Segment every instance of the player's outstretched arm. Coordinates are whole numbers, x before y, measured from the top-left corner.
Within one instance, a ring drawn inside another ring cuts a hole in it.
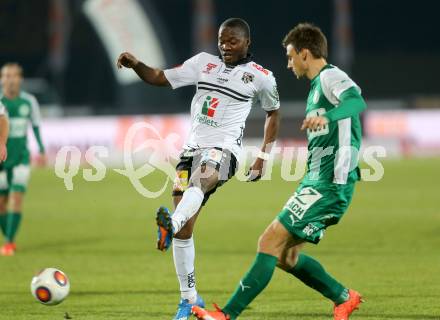
[[[270,152],[270,147],[275,141],[277,137],[279,129],[280,121],[280,114],[278,109],[270,111],[267,111],[265,123],[264,128],[264,134],[263,143],[261,149],[261,155],[257,157],[254,163],[249,170],[249,177],[248,181],[258,181],[261,177],[263,173],[263,169],[264,161],[267,160],[265,156],[268,156],[268,152]]]
[[[117,61],[117,66],[119,69],[123,67],[133,69],[140,78],[145,82],[151,85],[158,86],[169,86],[170,84],[164,74],[163,70],[156,68],[152,68],[146,65],[131,54],[127,52],[123,52],[125,53],[121,53]]]
[[[3,114],[4,115],[0,115],[0,162],[2,162],[6,160],[7,156],[7,151],[6,144],[9,132],[9,122],[7,116]]]

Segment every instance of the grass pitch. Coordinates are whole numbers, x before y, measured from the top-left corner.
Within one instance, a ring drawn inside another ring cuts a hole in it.
[[[50,170],[35,170],[25,204],[23,224],[18,237],[19,252],[13,257],[0,257],[0,319],[62,319],[67,311],[72,319],[172,319],[179,298],[177,281],[174,271],[171,252],[161,253],[155,249],[155,209],[162,204],[171,204],[169,192],[157,199],[145,199],[136,192],[125,177],[109,172],[102,182],[85,182],[80,175],[74,178],[74,191],[66,191],[62,181]],[[440,319],[440,262],[439,159],[425,160],[385,161],[385,177],[379,182],[362,182],[358,184],[352,205],[340,224],[330,228],[319,246],[308,245],[305,251],[319,260],[341,282],[362,292],[367,301],[351,319]],[[254,258],[258,236],[272,220],[298,184],[277,179],[272,181],[247,184],[233,180],[220,189],[210,200],[199,219],[195,234],[198,289],[208,303],[215,301],[223,305]],[[298,319],[305,320],[332,319],[331,303],[289,275],[277,270],[269,286],[243,315],[240,319]],[[66,301],[55,307],[42,306],[34,300],[29,291],[30,281],[34,273],[43,267],[60,267],[71,279],[71,293]],[[144,179],[145,185],[159,187],[163,176],[157,174]]]

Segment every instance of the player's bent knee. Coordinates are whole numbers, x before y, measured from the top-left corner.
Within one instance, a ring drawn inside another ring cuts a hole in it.
[[[213,189],[217,184],[219,180],[219,174],[218,170],[214,167],[208,164],[199,167],[196,173],[191,176],[190,185],[198,187],[205,193]]]
[[[264,253],[276,256],[280,258],[290,243],[291,237],[287,230],[276,220],[269,225],[260,237],[258,243],[258,251]]]
[[[4,214],[7,213],[7,203],[0,203],[0,214]]]
[[[191,238],[193,234],[194,227],[197,219],[198,213],[189,220],[187,222],[184,226],[179,232],[174,235],[175,238],[182,240],[186,240]]]
[[[182,240],[186,240],[191,238],[193,233],[193,225],[186,224],[179,232],[174,235],[174,239],[175,238]]]
[[[272,231],[271,230],[267,230],[259,237],[258,244],[258,252],[264,253],[276,256],[279,256],[279,253],[277,241],[274,236]]]
[[[205,194],[211,190],[217,185],[218,181],[218,177],[214,176],[210,176],[212,177],[202,178],[204,177],[199,177],[191,180],[190,186],[195,186],[201,189],[204,194]]]
[[[11,207],[14,212],[21,212],[23,200],[23,193],[19,192],[15,192],[11,194]]]

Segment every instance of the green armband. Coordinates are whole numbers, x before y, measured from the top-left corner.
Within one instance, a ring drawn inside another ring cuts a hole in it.
[[[356,87],[352,87],[342,93],[339,99],[340,101],[339,105],[333,109],[325,113],[324,116],[331,122],[332,122],[347,118],[350,118],[359,114],[365,109],[367,105],[364,100],[360,94],[355,88]]]

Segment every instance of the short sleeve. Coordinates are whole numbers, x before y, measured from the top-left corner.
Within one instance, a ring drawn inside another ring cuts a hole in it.
[[[1,101],[0,102],[0,116],[2,116],[6,114],[6,110],[5,107]]]
[[[271,111],[279,109],[280,105],[280,101],[276,81],[272,74],[267,75],[269,76],[264,76],[263,80],[257,93],[258,101],[262,109],[266,111]]]
[[[184,86],[193,85],[197,84],[198,78],[198,67],[200,64],[200,60],[202,53],[200,53],[187,60],[181,65],[171,69],[164,70],[165,76],[173,89],[176,89]]]
[[[342,93],[352,87],[356,87],[360,94],[361,90],[357,85],[347,74],[338,68],[334,67],[323,71],[320,76],[322,90],[327,99],[333,104],[338,104]]]

